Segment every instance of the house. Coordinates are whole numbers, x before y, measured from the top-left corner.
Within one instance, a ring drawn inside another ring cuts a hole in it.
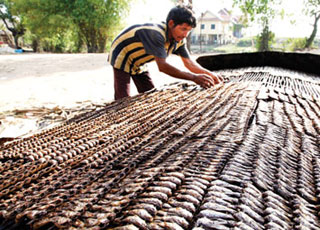
[[[213,13],[208,10],[200,15],[197,21],[197,27],[192,31],[191,38],[191,44],[213,45],[219,45],[231,43],[235,41],[236,39],[241,37],[241,26],[239,23],[239,17],[233,16],[231,14],[226,8],[222,9],[216,14]]]

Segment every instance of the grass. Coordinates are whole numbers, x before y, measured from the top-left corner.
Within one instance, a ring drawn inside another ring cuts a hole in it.
[[[240,47],[234,44],[226,44],[228,45],[216,46],[212,46],[214,45],[208,46],[209,45],[203,46],[201,47],[201,51],[199,45],[192,45],[191,48],[192,53],[236,53],[251,52],[255,52],[257,48],[253,47]]]

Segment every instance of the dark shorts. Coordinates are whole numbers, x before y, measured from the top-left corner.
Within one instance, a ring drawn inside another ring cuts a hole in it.
[[[154,88],[155,87],[150,77],[149,72],[145,72],[141,74],[133,76],[132,76],[128,73],[124,72],[124,71],[113,68],[114,74],[114,88],[115,94],[114,96],[115,100],[130,96],[130,79],[132,78],[136,87],[138,92],[141,93],[148,91]]]

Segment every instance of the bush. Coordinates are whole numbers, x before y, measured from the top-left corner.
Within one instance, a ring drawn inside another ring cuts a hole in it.
[[[320,47],[320,39],[315,39],[314,42],[313,42],[315,47]]]
[[[271,30],[270,32],[268,27],[267,27],[265,28],[264,28],[262,33],[256,36],[256,47],[258,51],[267,51],[271,50],[272,47],[275,41],[275,35]]]
[[[239,40],[237,44],[238,47],[252,47],[252,38],[243,38]]]
[[[285,50],[292,51],[303,50],[306,44],[306,38],[288,38],[286,42],[284,44]]]
[[[57,37],[49,38],[44,39],[42,44],[43,46],[43,50],[46,52],[63,53],[66,49],[66,43],[62,36],[55,36]]]

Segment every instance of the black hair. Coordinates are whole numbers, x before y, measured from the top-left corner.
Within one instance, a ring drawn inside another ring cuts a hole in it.
[[[192,27],[193,28],[197,27],[196,26],[196,19],[194,15],[194,13],[190,7],[182,5],[178,5],[170,10],[167,17],[166,21],[167,25],[171,19],[172,20],[174,21],[174,26],[186,23]]]

